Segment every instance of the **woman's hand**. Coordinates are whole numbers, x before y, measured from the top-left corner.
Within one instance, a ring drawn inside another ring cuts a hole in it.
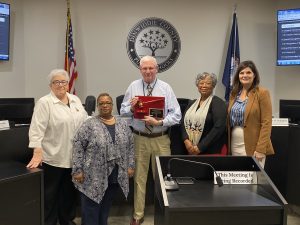
[[[253,156],[259,161],[263,161],[261,160],[267,156],[263,153],[259,153],[261,152],[254,151],[254,152]]]
[[[189,150],[189,154],[192,155],[196,155],[200,154],[200,150],[199,150],[198,146],[193,146],[191,150]]]
[[[134,169],[130,168],[128,168],[128,177],[130,178],[134,176]]]
[[[26,167],[29,168],[36,168],[40,165],[42,165],[42,148],[34,148],[33,153],[32,159],[31,160]]]
[[[84,175],[83,172],[79,172],[81,173],[77,173],[73,175],[73,177],[74,181],[79,183],[83,183],[84,179]]]
[[[188,154],[192,154],[193,150],[193,146],[192,142],[188,139],[187,138],[184,142],[186,149],[188,152]]]
[[[193,151],[194,155],[196,155],[200,154],[201,151],[200,150],[198,147],[199,146],[193,146]]]

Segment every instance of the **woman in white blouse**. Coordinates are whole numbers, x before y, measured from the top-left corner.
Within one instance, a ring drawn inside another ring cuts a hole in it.
[[[45,221],[45,225],[56,225],[58,221],[60,225],[66,225],[73,224],[76,194],[75,189],[73,185],[71,176],[72,158],[72,145],[71,141],[76,131],[82,123],[87,118],[87,114],[84,109],[80,100],[77,96],[68,93],[69,87],[69,75],[65,70],[59,69],[54,69],[48,76],[51,92],[37,101],[34,111],[29,131],[29,147],[34,149],[32,158],[27,167],[30,168],[35,168],[39,166],[44,170],[44,202],[45,206],[44,211]]]

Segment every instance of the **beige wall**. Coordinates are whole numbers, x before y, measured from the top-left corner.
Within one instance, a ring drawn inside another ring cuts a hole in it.
[[[140,77],[139,72],[133,65],[126,54],[126,38],[132,26],[140,20],[147,17],[159,17],[165,19],[175,26],[181,38],[181,53],[175,65],[170,69],[158,76],[162,79],[171,84],[178,97],[196,98],[198,94],[194,84],[195,75],[202,71],[218,73],[221,81],[227,49],[234,4],[237,3],[237,7],[241,55],[241,60],[251,59],[256,62],[262,78],[262,85],[269,89],[272,96],[274,113],[278,112],[278,102],[280,98],[300,99],[300,67],[276,67],[276,9],[300,7],[296,0],[254,0],[250,1],[242,0],[187,0],[183,1],[173,0],[159,0],[145,1],[129,0],[125,1],[119,0],[104,1],[100,0],[71,0],[71,9],[77,62],[79,74],[78,85],[78,95],[83,101],[88,94],[97,95],[101,92],[109,92],[114,97],[124,93],[130,82]],[[11,41],[11,49],[12,57],[9,62],[0,62],[0,97],[32,97],[38,98],[49,92],[46,76],[51,69],[64,66],[64,48],[66,21],[66,2],[62,0],[38,0],[10,1],[12,10]],[[222,98],[224,94],[224,87],[220,82],[216,88],[216,94]]]

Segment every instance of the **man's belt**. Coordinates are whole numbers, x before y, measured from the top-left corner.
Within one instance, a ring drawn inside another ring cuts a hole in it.
[[[148,133],[142,132],[135,130],[133,130],[133,134],[134,133],[138,135],[150,138],[153,138],[163,136],[168,134],[168,130],[156,133]]]

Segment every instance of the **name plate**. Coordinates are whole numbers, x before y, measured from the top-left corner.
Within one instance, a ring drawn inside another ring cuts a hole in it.
[[[257,176],[255,171],[216,171],[219,176],[220,176],[222,180],[224,185],[227,184],[257,184]],[[214,179],[214,183],[217,184],[216,181],[216,179]],[[216,175],[215,176],[216,178]]]
[[[272,126],[289,126],[289,122],[288,118],[272,118]]]
[[[0,120],[0,130],[10,129],[9,122],[8,120]]]

